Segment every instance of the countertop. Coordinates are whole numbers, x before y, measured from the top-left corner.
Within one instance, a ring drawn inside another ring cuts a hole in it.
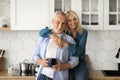
[[[8,70],[3,70],[5,71],[0,71],[0,79],[3,78],[22,78],[20,79],[24,78],[28,79],[26,78],[30,79],[28,78],[32,79],[35,79],[35,76],[13,76],[8,74],[7,71]]]
[[[89,80],[120,80],[120,77],[107,77],[103,75],[102,71],[98,70],[92,70],[94,71],[89,71],[90,77],[89,75]],[[7,73],[6,69],[5,71],[0,71],[0,79],[3,78],[1,79],[6,78],[10,78],[8,79],[13,78],[19,78],[23,79],[21,78],[30,79],[35,79],[35,76],[14,76],[7,74]]]
[[[104,75],[101,70],[94,70],[89,72],[90,75],[89,79],[92,80],[120,80],[120,76],[116,77],[118,76],[114,76],[110,77],[111,76],[107,77],[109,76],[104,76]]]

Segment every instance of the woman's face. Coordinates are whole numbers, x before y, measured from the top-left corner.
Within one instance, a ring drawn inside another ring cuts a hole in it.
[[[78,22],[76,18],[72,15],[71,14],[68,18],[68,27],[71,29],[76,29],[78,25]]]

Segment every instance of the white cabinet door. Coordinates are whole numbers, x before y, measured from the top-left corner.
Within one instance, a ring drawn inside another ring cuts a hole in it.
[[[51,22],[51,21],[53,14],[57,11],[61,11],[65,12],[71,9],[71,0],[50,0],[50,24]],[[52,26],[51,24],[50,26],[48,27]]]
[[[77,15],[78,14],[80,18],[80,22],[82,26],[83,27],[89,30],[103,30],[103,0],[72,0],[71,3],[71,9],[75,11],[76,13],[77,11]]]
[[[104,30],[120,30],[120,0],[104,0]]]
[[[53,3],[54,7],[54,11],[59,11],[57,10],[61,11],[64,11],[65,12],[71,9],[71,0],[54,0],[54,5]]]
[[[39,30],[44,27],[47,26],[49,26],[49,22],[50,10],[50,0],[11,0],[11,29],[14,30]]]

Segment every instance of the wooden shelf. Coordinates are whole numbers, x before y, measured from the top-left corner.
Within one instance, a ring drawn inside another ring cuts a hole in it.
[[[0,27],[0,30],[10,30],[10,27],[8,27],[4,28]]]

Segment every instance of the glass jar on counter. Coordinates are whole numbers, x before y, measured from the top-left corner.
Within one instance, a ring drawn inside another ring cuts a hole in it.
[[[10,26],[10,18],[7,16],[0,16],[0,27],[6,27]]]

